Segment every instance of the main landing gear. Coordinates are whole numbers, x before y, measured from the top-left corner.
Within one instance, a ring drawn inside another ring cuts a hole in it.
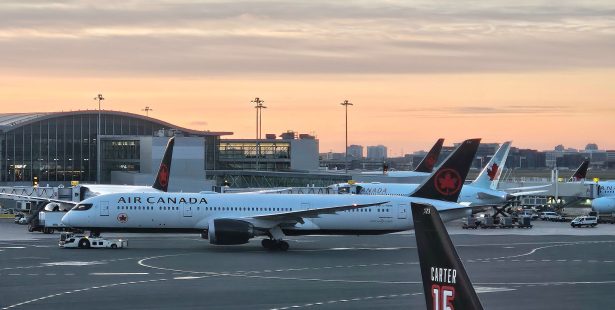
[[[270,250],[276,250],[287,251],[289,248],[289,244],[285,241],[281,240],[267,239],[263,239],[261,244],[265,249]]]
[[[279,226],[274,226],[276,227],[271,228],[268,233],[269,239],[262,239],[262,245],[265,249],[270,250],[276,250],[287,251],[289,248],[289,244],[285,241],[283,239],[285,236],[283,232]]]

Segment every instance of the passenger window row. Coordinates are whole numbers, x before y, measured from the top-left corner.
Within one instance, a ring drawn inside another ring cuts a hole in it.
[[[295,210],[292,208],[274,208],[242,207],[205,207],[206,212],[207,211],[262,211],[283,212],[289,212]]]

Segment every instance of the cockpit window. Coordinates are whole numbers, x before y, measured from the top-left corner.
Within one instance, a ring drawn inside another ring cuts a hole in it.
[[[94,204],[90,204],[84,203],[86,204],[78,204],[74,207],[71,209],[77,211],[82,211],[89,210],[93,205]]]
[[[346,194],[350,193],[350,187],[346,186],[340,186],[338,189],[338,194]]]

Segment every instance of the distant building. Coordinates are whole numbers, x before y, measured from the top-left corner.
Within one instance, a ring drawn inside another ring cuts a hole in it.
[[[379,145],[375,146],[367,146],[367,159],[374,160],[383,160],[387,158],[387,147],[382,145]]]
[[[508,168],[535,169],[542,168],[546,168],[546,154],[547,153],[531,149],[520,149],[515,147],[511,147],[506,163],[505,167]]]
[[[303,134],[297,135],[295,132],[289,131],[280,135],[281,139],[220,139],[217,166],[211,170],[253,170],[276,171],[313,171],[318,170],[319,164],[319,142],[313,135]]]
[[[586,145],[585,150],[586,151],[598,151],[598,145],[594,143],[590,143]]]
[[[347,149],[348,156],[353,159],[362,159],[363,157],[363,146],[359,145],[349,145]]]

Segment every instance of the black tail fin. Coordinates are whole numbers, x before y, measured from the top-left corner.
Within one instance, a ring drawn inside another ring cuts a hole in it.
[[[417,166],[414,171],[419,172],[432,173],[434,166],[437,161],[441,151],[444,140],[443,138],[440,138],[434,145],[431,149],[423,159]]]
[[[578,168],[574,174],[570,177],[569,182],[578,181],[579,181],[586,178],[588,168],[590,161],[589,159],[585,159],[582,163]]]
[[[483,308],[461,261],[437,211],[433,206],[415,203],[411,204],[416,239],[426,303],[428,310],[447,309],[465,309],[482,310]]]
[[[459,146],[428,179],[423,182],[411,196],[415,197],[448,201],[456,203],[480,143],[480,139],[471,139],[463,142]]]
[[[155,189],[165,192],[167,192],[168,187],[171,168],[172,157],[174,144],[174,137],[171,137],[169,140],[164,154],[157,174],[154,183],[152,187]]]

